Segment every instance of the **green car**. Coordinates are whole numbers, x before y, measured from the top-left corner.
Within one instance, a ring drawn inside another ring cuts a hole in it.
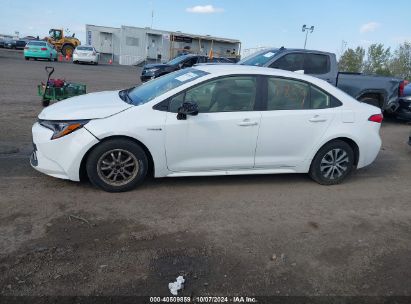
[[[31,58],[35,60],[39,59],[38,58],[42,59],[46,59],[50,61],[57,61],[57,53],[56,49],[52,45],[45,41],[40,41],[37,40],[33,41],[29,41],[26,45],[24,49],[24,56],[27,61]]]

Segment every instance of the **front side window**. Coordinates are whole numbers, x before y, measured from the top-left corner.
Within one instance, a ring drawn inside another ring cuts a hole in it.
[[[193,102],[198,105],[200,113],[227,112],[250,111],[254,110],[257,82],[256,77],[252,76],[235,76],[231,77],[226,77],[213,80],[197,86],[175,97],[170,100],[170,112],[176,112],[183,102]]]
[[[310,104],[309,97],[310,88],[308,84],[298,81],[291,80],[287,79],[277,78],[268,78],[267,89],[268,87],[267,102],[267,110],[293,110],[309,108]]]
[[[290,71],[294,71],[303,70],[304,58],[304,54],[300,53],[290,53],[280,58],[270,65],[271,68],[275,68]]]

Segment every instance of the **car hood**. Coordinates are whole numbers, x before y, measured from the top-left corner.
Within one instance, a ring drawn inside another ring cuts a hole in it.
[[[171,67],[171,65],[165,64],[148,64],[144,66],[144,68],[145,70],[150,69],[156,68],[163,69],[170,67]]]
[[[56,103],[46,108],[39,114],[38,118],[45,120],[70,120],[89,119],[104,118],[121,112],[134,106],[123,101],[118,94],[119,91],[104,91],[106,92],[89,93],[89,94],[73,97]]]

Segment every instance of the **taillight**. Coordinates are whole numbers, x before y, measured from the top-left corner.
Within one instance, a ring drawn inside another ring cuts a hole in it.
[[[383,119],[383,114],[377,114],[370,116],[368,120],[372,122],[381,123],[382,123]]]
[[[400,82],[399,89],[399,94],[397,94],[401,97],[404,96],[404,90],[405,86],[409,83],[407,80],[404,80]]]
[[[41,48],[42,51],[47,51],[47,48]]]

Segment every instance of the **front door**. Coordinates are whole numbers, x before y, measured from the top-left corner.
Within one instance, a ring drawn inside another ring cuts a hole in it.
[[[257,78],[253,76],[234,76],[208,81],[176,96],[170,100],[170,106],[166,121],[166,135],[165,144],[168,169],[175,172],[194,171],[227,170],[249,169],[253,168],[255,151],[261,115],[261,111],[253,111],[256,103]],[[199,107],[199,114],[195,116],[187,116],[187,120],[177,120],[177,110],[184,100],[197,103]]]

